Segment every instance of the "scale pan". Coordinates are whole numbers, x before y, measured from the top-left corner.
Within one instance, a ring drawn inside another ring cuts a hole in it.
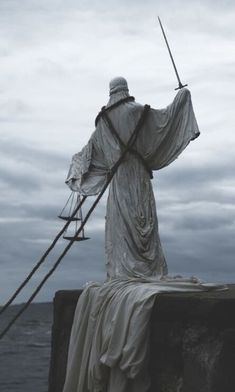
[[[90,239],[90,237],[77,237],[76,236],[75,241],[82,241]],[[72,236],[64,236],[63,238],[67,240],[71,240],[75,238]]]
[[[82,219],[75,217],[72,218],[72,219],[68,216],[64,216],[60,215],[57,217],[63,220],[68,221],[70,220],[71,222],[74,221],[79,221]]]

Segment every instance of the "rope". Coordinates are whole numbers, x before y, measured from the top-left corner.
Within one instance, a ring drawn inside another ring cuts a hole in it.
[[[73,244],[77,237],[83,229],[90,216],[105,192],[113,177],[128,151],[134,143],[148,113],[150,106],[146,105],[145,104],[144,109],[135,129],[132,134],[128,141],[127,145],[121,156],[113,166],[110,171],[108,178],[101,191],[97,197],[95,201],[87,213],[84,219],[79,228],[62,253],[49,271],[40,283],[33,292],[28,300],[19,311],[12,319],[5,328],[0,334],[0,341],[20,316],[28,307],[50,276],[51,276],[66,254]],[[78,208],[73,212],[73,216],[77,213]],[[83,197],[82,203],[86,197]]]
[[[103,117],[104,119],[107,123],[108,127],[116,140],[117,140],[122,151],[125,146],[125,144],[119,135],[114,126],[111,120],[106,112],[104,110]],[[153,179],[153,175],[152,171],[149,167],[148,164],[141,154],[136,150],[134,148],[130,147],[129,150],[129,152],[136,156],[142,163],[146,171],[149,173],[150,179]]]
[[[57,235],[49,247],[35,266],[27,276],[20,286],[17,289],[6,303],[1,309],[0,311],[0,315],[6,311],[6,310],[29,281],[31,278],[39,268],[51,251],[54,247],[58,241],[59,239],[66,230],[71,222],[73,218],[81,207],[87,197],[85,195],[69,219],[58,234]]]
[[[107,107],[105,106],[103,106],[101,110],[98,114],[95,120],[95,126],[97,126],[99,120],[102,116],[105,111],[110,111],[122,104],[125,103],[130,102],[135,100],[136,99],[132,96],[127,96],[129,97],[126,97]]]

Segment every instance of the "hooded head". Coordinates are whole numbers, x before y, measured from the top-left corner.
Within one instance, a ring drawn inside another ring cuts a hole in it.
[[[128,86],[127,82],[125,78],[118,76],[120,77],[116,77],[110,81],[109,86],[109,93],[110,97],[106,107],[110,106],[118,101],[127,97],[129,97],[129,93]]]
[[[97,125],[100,117],[102,116],[102,111],[107,108],[108,109],[109,107],[118,103],[122,103],[136,100],[131,96],[130,98],[127,80],[123,77],[119,76],[112,79],[109,84],[109,99],[106,105],[102,107],[102,108],[95,120],[95,125]]]
[[[123,92],[128,93],[129,91],[127,82],[125,78],[120,76],[118,77],[116,77],[110,81],[109,86],[109,92],[110,96],[114,94],[119,92]]]

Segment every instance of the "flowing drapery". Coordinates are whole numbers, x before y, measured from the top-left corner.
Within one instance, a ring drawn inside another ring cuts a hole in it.
[[[157,216],[153,191],[149,173],[142,161],[136,154],[128,153],[124,161],[119,167],[110,185],[108,200],[107,204],[105,246],[106,250],[106,265],[108,278],[129,277],[160,277],[167,274],[167,266],[159,237]],[[199,132],[193,109],[189,90],[184,89],[179,91],[174,100],[167,108],[159,110],[151,109],[134,145],[135,150],[141,155],[150,170],[158,170],[168,165],[178,157],[192,139],[198,136]],[[93,195],[99,193],[106,180],[110,170],[121,155],[121,147],[118,141],[111,132],[105,120],[101,117],[98,122],[97,126],[88,143],[81,152],[74,155],[67,180],[67,183],[71,189],[85,195]],[[135,102],[126,102],[107,113],[123,143],[127,143],[143,111],[143,106]],[[117,100],[124,97],[118,93],[115,98]]]

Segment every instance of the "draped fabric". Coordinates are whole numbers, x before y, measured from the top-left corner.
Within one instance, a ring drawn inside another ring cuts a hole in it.
[[[160,277],[167,274],[167,266],[159,238],[155,201],[149,173],[142,161],[138,156],[128,153],[123,162],[119,167],[110,185],[106,216],[106,234],[105,238],[106,256],[106,265],[108,278],[129,277]],[[159,110],[151,109],[134,145],[135,149],[142,157],[150,170],[158,170],[168,165],[178,157],[192,139],[198,136],[199,132],[193,109],[189,90],[184,89],[179,91],[174,100],[167,108]],[[118,141],[111,132],[104,118],[100,117],[97,126],[88,143],[81,152],[74,155],[67,180],[67,183],[71,189],[85,195],[93,195],[99,193],[106,181],[109,172],[121,154],[121,147]],[[124,144],[128,141],[143,111],[143,106],[133,101],[121,104],[108,112],[109,117]],[[112,94],[107,107],[128,96],[130,94],[125,90]]]
[[[157,294],[169,292],[198,292],[225,288],[224,286],[203,284],[195,279],[175,279],[165,278],[160,281],[140,279],[114,279],[103,284],[97,283],[89,283],[79,299],[75,314],[70,343],[66,379],[63,392],[149,392],[150,380],[148,372],[149,329],[148,327],[152,308]]]
[[[149,320],[156,295],[163,292],[196,291],[225,288],[213,284],[209,286],[201,283],[197,279],[171,278],[167,274],[167,267],[160,242],[154,197],[148,169],[159,170],[174,161],[191,141],[199,135],[198,127],[193,110],[190,93],[187,89],[180,90],[174,100],[167,108],[161,110],[151,109],[134,145],[138,155],[128,152],[115,174],[110,185],[107,204],[105,241],[106,245],[106,259],[107,279],[105,283],[91,283],[87,285],[79,299],[75,313],[69,348],[66,379],[63,392],[148,392],[150,385],[148,370],[148,356]],[[74,155],[66,182],[71,189],[83,195],[93,195],[99,193],[106,182],[108,174],[121,155],[122,147],[102,116],[97,119],[97,126],[88,143],[81,152]],[[143,111],[143,106],[131,100],[123,102],[111,110],[112,105],[129,96],[127,83],[122,77],[110,82],[110,95],[108,116],[123,143],[127,143]],[[138,153],[143,158],[139,160]]]

